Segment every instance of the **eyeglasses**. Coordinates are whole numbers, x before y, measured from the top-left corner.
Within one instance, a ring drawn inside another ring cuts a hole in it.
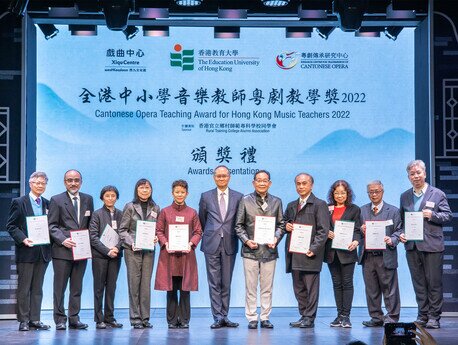
[[[68,183],[80,183],[81,181],[81,179],[77,178],[67,178],[65,181]]]
[[[375,190],[371,191],[368,191],[367,194],[370,195],[377,195],[381,193],[383,191],[379,190]]]
[[[220,175],[215,175],[214,174],[215,178],[220,179],[225,179],[229,177],[229,175],[225,174],[218,174]]]
[[[265,180],[255,179],[254,181],[259,184],[267,184],[271,181],[266,179]]]
[[[39,186],[43,186],[47,185],[47,182],[37,181],[33,181],[35,182],[30,182],[33,184]]]

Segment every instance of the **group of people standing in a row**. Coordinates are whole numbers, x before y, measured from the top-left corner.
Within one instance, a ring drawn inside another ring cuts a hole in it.
[[[353,203],[353,191],[346,181],[338,180],[330,187],[327,203],[312,193],[314,178],[308,173],[298,173],[294,182],[299,197],[288,204],[284,213],[281,200],[269,193],[271,183],[269,171],[257,170],[252,181],[254,192],[245,196],[229,188],[230,170],[224,166],[216,167],[213,174],[216,188],[201,194],[198,212],[187,205],[188,185],[183,179],[172,183],[173,204],[161,210],[153,200],[151,182],[142,178],[135,184],[134,197],[121,211],[114,206],[120,194],[115,186],[106,186],[100,192],[103,208],[94,211],[92,196],[79,192],[83,176],[76,170],[66,171],[64,178],[66,191],[47,200],[42,197],[48,181],[46,173],[34,172],[29,179],[30,194],[12,200],[7,229],[15,241],[18,278],[17,299],[19,330],[51,328],[40,321],[43,282],[46,269],[52,257],[54,272],[53,294],[54,316],[57,330],[66,330],[68,320],[69,328],[84,329],[89,326],[79,320],[83,278],[88,260],[73,260],[72,248],[77,244],[71,240],[70,230],[89,229],[92,252],[92,267],[94,279],[94,319],[98,329],[123,326],[114,317],[114,295],[123,252],[126,264],[129,294],[129,315],[131,326],[137,329],[151,328],[150,313],[151,282],[154,263],[154,251],[138,249],[135,242],[138,221],[156,221],[156,236],[154,242],[160,246],[154,289],[167,291],[166,317],[169,328],[188,328],[190,319],[190,291],[198,290],[198,272],[195,250],[199,242],[204,253],[213,319],[212,329],[239,326],[228,318],[232,276],[240,240],[245,279],[245,313],[250,329],[274,327],[269,318],[272,307],[272,294],[278,244],[285,235],[286,271],[292,274],[293,287],[300,314],[299,320],[290,323],[291,327],[312,328],[316,317],[319,296],[320,272],[324,261],[330,269],[338,316],[329,325],[333,327],[351,327],[350,316],[353,297],[353,278],[356,261],[362,265],[370,320],[362,323],[369,328],[400,320],[400,298],[397,273],[397,244],[404,242],[418,307],[417,322],[429,328],[439,328],[442,303],[442,270],[444,243],[442,226],[453,217],[444,192],[426,183],[426,166],[421,160],[414,160],[407,165],[407,175],[413,187],[401,194],[400,209],[383,201],[384,186],[378,179],[367,184],[367,191],[370,202],[360,208]],[[47,214],[51,245],[34,246],[27,234],[26,217]],[[383,221],[386,225],[385,248],[376,250],[365,248],[366,221]],[[423,212],[423,241],[408,241],[405,236],[403,217],[405,212]],[[306,254],[289,251],[294,224],[311,225],[311,240]],[[332,249],[335,221],[349,221],[354,223],[353,238],[346,250]],[[272,243],[262,244],[254,242],[256,221],[258,216],[275,217],[275,235]],[[186,224],[189,230],[189,242],[186,251],[169,250],[169,228],[178,224]],[[119,234],[119,243],[110,249],[99,240],[107,224]],[[64,297],[68,281],[70,285],[67,317],[64,305]],[[260,287],[260,315],[257,308],[258,283]],[[382,295],[387,313],[382,312]]]

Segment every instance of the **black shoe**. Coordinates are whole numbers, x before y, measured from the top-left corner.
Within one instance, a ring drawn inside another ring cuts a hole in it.
[[[235,328],[239,326],[239,323],[230,321],[228,318],[226,318],[222,321],[224,322],[224,326],[231,328]]]
[[[380,320],[376,320],[372,319],[368,321],[363,321],[362,324],[367,327],[382,327],[384,326],[384,322]]]
[[[258,322],[256,321],[250,321],[248,324],[248,328],[251,329],[257,329],[258,325]]]
[[[438,320],[430,319],[431,320],[427,320],[429,321],[427,322],[425,327],[429,329],[438,329],[440,328],[440,324]]]
[[[144,329],[144,327],[142,323],[136,323],[132,325],[134,329]]]
[[[189,323],[181,323],[179,327],[184,329],[188,329],[189,327]]]
[[[143,324],[144,328],[153,328],[153,325],[148,321],[144,321]]]
[[[64,323],[57,323],[56,326],[56,330],[66,330],[66,324]]]
[[[79,321],[77,323],[73,324],[69,324],[69,328],[74,329],[76,329],[81,330],[86,329],[88,328],[88,324],[83,323]]]
[[[110,327],[115,328],[122,328],[123,326],[123,324],[119,323],[115,320],[114,320],[110,322],[105,321],[105,324]]]
[[[345,316],[340,320],[342,320],[341,327],[346,328],[351,328],[352,326],[351,321],[350,323],[350,318]]]
[[[419,325],[424,327],[425,325],[426,327],[427,322],[428,321],[419,317],[415,322],[419,324]]]
[[[24,321],[26,322],[20,322],[18,330],[21,331],[29,331],[29,326],[28,322]]]
[[[341,316],[337,316],[330,324],[331,327],[342,327],[342,318]]]
[[[309,318],[305,318],[301,323],[299,327],[302,328],[313,328],[314,326],[314,321]]]
[[[96,329],[106,329],[107,327],[107,325],[103,322],[97,322],[96,325]]]
[[[29,321],[29,326],[30,328],[34,328],[38,330],[48,330],[52,327],[49,325],[43,324],[42,322],[38,321]]]
[[[168,324],[168,328],[171,329],[176,329],[180,328],[178,324]]]
[[[210,327],[212,329],[218,329],[224,327],[224,325],[225,325],[223,320],[218,320],[214,322]]]
[[[260,323],[261,328],[266,328],[270,329],[274,328],[273,324],[268,320],[262,320]]]
[[[301,316],[301,318],[299,320],[295,321],[289,323],[289,326],[295,328],[300,327],[301,324],[304,319],[305,321],[305,317],[303,316]]]

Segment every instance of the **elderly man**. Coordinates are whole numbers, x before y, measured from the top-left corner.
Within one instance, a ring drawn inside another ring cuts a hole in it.
[[[452,214],[445,193],[438,189],[426,183],[426,170],[425,163],[420,160],[413,160],[407,166],[407,174],[413,188],[409,189],[402,194],[400,200],[401,217],[405,216],[405,212],[422,212],[423,218],[423,241],[413,241],[406,237],[404,221],[404,232],[400,237],[401,241],[405,243],[406,255],[418,306],[418,314],[416,322],[428,328],[440,328],[440,319],[443,302],[443,289],[442,282],[444,246],[443,225],[452,219]]]

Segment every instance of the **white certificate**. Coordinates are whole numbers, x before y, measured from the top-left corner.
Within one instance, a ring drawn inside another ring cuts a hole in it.
[[[386,249],[386,243],[384,242],[384,238],[386,234],[386,229],[387,221],[366,221],[365,245],[365,249],[376,250],[382,250]]]
[[[33,245],[43,245],[50,244],[50,238],[49,234],[48,219],[46,214],[41,216],[34,216],[26,217],[26,221],[28,237],[32,242],[33,240]]]
[[[423,212],[405,212],[405,239],[412,241],[423,241]]]
[[[334,238],[332,241],[332,248],[344,250],[348,250],[349,245],[353,242],[353,237],[355,222],[351,221],[336,221],[334,225]]]
[[[305,254],[307,253],[310,247],[312,231],[313,227],[312,225],[297,224],[293,224],[293,230],[291,233],[289,248],[289,252]]]
[[[73,255],[73,260],[82,260],[92,258],[91,248],[90,241],[89,232],[86,228],[85,230],[74,230],[70,231],[70,237],[73,242],[75,242],[76,246],[72,247]]]
[[[261,244],[270,244],[274,243],[276,221],[276,217],[268,216],[256,216],[255,219],[254,238],[254,242]]]
[[[136,225],[135,244],[133,245],[137,248],[148,250],[154,250],[155,245],[154,241],[156,234],[156,222],[151,221],[147,221],[137,220]]]
[[[119,242],[119,236],[113,228],[108,224],[107,224],[100,238],[101,243],[110,249],[117,246]]]
[[[168,234],[168,244],[169,250],[176,251],[187,251],[189,248],[189,224],[170,224]]]

